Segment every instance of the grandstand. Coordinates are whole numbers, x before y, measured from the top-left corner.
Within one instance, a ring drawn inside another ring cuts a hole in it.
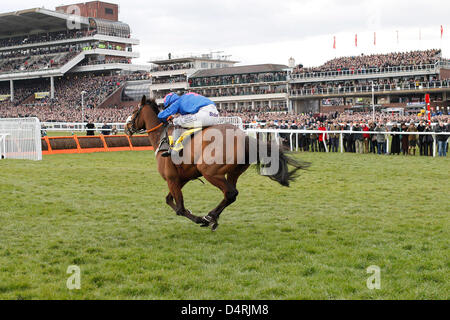
[[[100,107],[108,97],[123,86],[127,77],[136,78],[133,74],[142,70],[146,71],[147,66],[132,65],[132,59],[140,57],[133,47],[139,44],[139,40],[132,38],[129,25],[118,20],[118,5],[97,1],[67,6],[62,6],[52,10],[37,8],[8,13],[0,14],[0,99],[3,116],[27,116],[34,115],[44,117],[44,121],[53,120],[46,117],[37,107],[49,107],[46,113],[51,113],[50,107],[69,108],[72,112],[82,104],[82,91],[85,95],[85,106],[92,108]],[[59,113],[51,116],[68,120],[66,115]],[[71,117],[71,120],[82,121],[81,117]]]
[[[222,52],[211,52],[213,53],[197,54],[193,54],[178,56],[173,56],[170,52],[167,58],[156,58],[151,60],[152,68],[150,74],[152,79],[150,88],[152,96],[156,98],[158,102],[162,102],[162,99],[169,93],[175,91],[188,91],[191,86],[188,79],[199,70],[206,70],[224,68],[228,68],[233,66],[238,62],[229,60],[229,56],[221,55]]]
[[[319,67],[313,68],[304,68],[300,66],[293,69],[290,75],[290,81],[289,96],[293,111],[298,113],[309,112],[341,112],[345,110],[354,110],[358,111],[371,109],[372,101],[372,95],[378,110],[390,108],[399,108],[411,112],[416,112],[425,108],[424,98],[426,93],[431,93],[432,108],[446,113],[450,112],[448,94],[450,90],[450,61],[443,58],[440,50],[428,50],[426,51],[418,51],[354,57],[344,57],[331,60]]]
[[[69,6],[62,6],[52,10],[38,8],[0,14],[0,117],[37,117],[43,122],[78,122],[90,120],[96,122],[123,122],[143,94],[156,98],[159,104],[169,92],[184,92],[191,91],[208,97],[215,102],[222,113],[255,115],[288,113],[295,114],[313,114],[349,111],[363,112],[371,110],[373,100],[378,111],[395,110],[416,114],[425,109],[424,95],[428,92],[431,96],[433,111],[448,115],[450,108],[448,94],[450,90],[450,61],[443,58],[440,50],[432,50],[350,57],[342,57],[331,60],[318,67],[310,68],[295,65],[295,61],[291,58],[287,65],[268,64],[236,66],[238,62],[232,60],[221,52],[176,56],[169,53],[167,57],[151,59],[148,65],[136,65],[131,62],[140,55],[133,49],[140,41],[132,37],[130,26],[119,20],[118,5],[96,1]]]

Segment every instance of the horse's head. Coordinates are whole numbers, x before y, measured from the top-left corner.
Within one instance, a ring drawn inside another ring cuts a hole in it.
[[[150,125],[158,125],[159,121],[157,117],[159,110],[158,106],[154,100],[147,100],[146,96],[144,95],[138,107],[134,110],[132,115],[128,117],[124,130],[126,135],[130,136],[130,137],[134,134],[147,130],[146,126],[148,121]],[[148,113],[146,107],[148,107]]]

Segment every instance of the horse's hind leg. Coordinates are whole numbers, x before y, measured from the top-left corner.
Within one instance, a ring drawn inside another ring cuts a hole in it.
[[[224,198],[219,205],[206,216],[202,219],[206,220],[202,226],[205,227],[211,226],[213,231],[217,230],[218,225],[218,221],[221,214],[228,206],[235,202],[239,193],[234,185],[227,180],[224,176],[204,176],[205,179],[213,185],[220,189],[224,194]]]

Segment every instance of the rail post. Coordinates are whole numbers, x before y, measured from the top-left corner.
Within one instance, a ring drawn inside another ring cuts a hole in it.
[[[433,135],[433,157],[436,158],[437,154],[437,150],[436,137],[437,136]]]

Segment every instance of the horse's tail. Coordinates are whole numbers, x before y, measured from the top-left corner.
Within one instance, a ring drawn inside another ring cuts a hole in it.
[[[291,182],[295,180],[298,176],[298,171],[307,169],[311,165],[310,163],[297,160],[289,156],[287,151],[281,146],[277,144],[263,141],[260,139],[251,142],[252,137],[247,137],[247,153],[251,159],[249,152],[256,152],[253,158],[256,158],[256,162],[250,160],[249,164],[256,164],[257,169],[260,174],[268,177],[272,180],[278,182],[281,186],[289,187]],[[263,155],[260,154],[261,147],[262,148],[268,151],[263,153]],[[292,166],[293,168],[290,172],[288,166]],[[276,160],[279,164],[271,163]],[[251,147],[252,145],[256,145],[256,149]],[[275,148],[275,150],[271,149]]]

